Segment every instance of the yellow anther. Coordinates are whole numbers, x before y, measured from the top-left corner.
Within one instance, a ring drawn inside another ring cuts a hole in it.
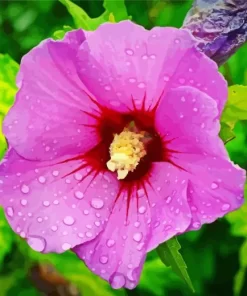
[[[107,166],[109,170],[113,172],[117,171],[117,176],[119,180],[126,178],[129,172],[133,172],[136,168],[140,161],[142,157],[146,155],[145,147],[143,141],[144,136],[144,132],[138,133],[130,131],[126,128],[120,134],[116,134],[110,147],[110,153],[111,159],[107,162]]]

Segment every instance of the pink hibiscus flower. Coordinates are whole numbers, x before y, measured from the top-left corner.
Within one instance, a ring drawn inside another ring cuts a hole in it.
[[[188,30],[172,28],[155,28],[149,31],[129,21],[124,21],[117,24],[104,24],[94,32],[73,31],[68,33],[62,41],[45,40],[23,58],[18,78],[19,91],[14,105],[6,117],[3,129],[10,148],[0,166],[0,202],[4,207],[10,226],[34,249],[41,252],[63,252],[71,248],[81,258],[92,271],[111,283],[113,288],[125,287],[131,289],[137,285],[146,253],[172,237],[186,231],[198,229],[205,223],[211,223],[228,212],[237,209],[243,202],[244,172],[230,161],[223,144],[218,135],[220,127],[219,118],[227,97],[227,84],[218,71],[215,63],[196,49],[196,42]]]

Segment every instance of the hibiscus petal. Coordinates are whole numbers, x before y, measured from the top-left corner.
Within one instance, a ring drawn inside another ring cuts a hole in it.
[[[182,85],[192,85],[197,88],[202,90],[210,95],[213,95],[221,111],[226,100],[226,83],[222,76],[216,71],[217,65],[202,53],[196,49],[197,42],[188,30],[172,28],[155,28],[149,31],[140,26],[128,21],[123,21],[117,24],[103,24],[96,31],[92,33],[80,47],[78,54],[78,72],[81,80],[95,96],[100,103],[118,111],[123,112],[133,109],[132,96],[136,106],[140,108],[143,100],[146,94],[146,107],[156,103],[162,92],[165,92],[172,88]]]
[[[127,205],[127,201],[124,192],[119,198],[110,217],[105,229],[97,238],[90,242],[76,247],[74,250],[80,258],[84,260],[88,267],[103,278],[109,281],[114,288],[118,288],[125,287],[131,289],[137,285],[145,258],[145,254],[173,236],[186,230],[191,222],[191,217],[190,208],[187,202],[187,180],[185,179],[184,172],[180,172],[177,168],[166,163],[154,163],[152,169],[149,181],[145,186],[149,195],[146,197],[146,190],[141,188],[137,191],[132,192],[129,206],[128,217],[126,221]]]
[[[164,147],[167,160],[175,166],[179,167],[185,171],[189,181],[188,186],[188,201],[190,205],[192,213],[192,223],[190,228],[198,229],[204,223],[209,223],[224,215],[228,212],[239,208],[243,202],[243,198],[245,171],[236,166],[230,161],[222,141],[218,135],[220,129],[220,125],[217,117],[218,113],[215,102],[213,99],[204,93],[191,87],[181,87],[172,90],[162,99],[157,111],[156,122],[156,126],[164,141]]]
[[[140,275],[146,256],[148,242],[151,236],[150,223],[147,223],[150,217],[150,213],[148,209],[145,215],[139,215],[136,206],[136,197],[133,196],[130,203],[128,218],[126,220],[127,206],[127,201],[121,196],[116,203],[103,232],[95,239],[88,243],[78,246],[74,249],[75,253],[79,256],[94,273],[109,281],[113,288],[118,289],[124,287],[132,289],[138,284]],[[143,200],[144,204],[146,205],[146,200]]]
[[[49,39],[43,42],[28,53],[22,60],[18,76],[17,83],[20,88],[14,106],[11,108],[4,121],[3,130],[10,146],[15,148],[19,154],[28,159],[41,160],[48,160],[68,154],[76,154],[86,152],[98,142],[98,136],[90,126],[95,125],[96,119],[89,115],[96,106],[86,93],[86,89],[82,84],[77,75],[75,67],[75,57],[78,47],[86,39],[82,30],[68,32],[63,41],[56,41]]]
[[[41,162],[29,161],[22,158],[16,153],[14,149],[10,149],[5,158],[1,164],[0,179],[1,205],[4,207],[7,219],[13,230],[23,237],[26,238],[31,247],[40,252],[55,252],[59,253],[96,237],[102,230],[111,210],[112,200],[118,191],[118,184],[114,175],[108,172],[97,174],[92,172],[90,166],[84,165],[82,160],[65,161],[61,159],[57,162]]]

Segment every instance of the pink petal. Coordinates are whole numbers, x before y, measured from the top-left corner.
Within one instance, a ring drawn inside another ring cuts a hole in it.
[[[149,204],[151,205],[151,219],[152,221],[150,226],[152,230],[152,235],[149,242],[148,251],[155,249],[160,244],[168,240],[172,237],[185,231],[191,223],[191,211],[190,206],[187,200],[188,178],[188,174],[176,167],[166,162],[164,163],[154,163],[152,167],[151,173],[147,187]]]
[[[207,57],[195,48],[197,43],[189,31],[181,29],[171,28],[162,28],[158,27],[149,31],[140,26],[128,21],[123,21],[117,24],[103,24],[94,32],[93,32],[81,46],[78,55],[78,70],[81,80],[95,96],[100,103],[119,111],[123,112],[133,109],[132,96],[136,105],[139,109],[146,94],[146,108],[156,103],[162,92],[166,92],[170,89],[182,85],[192,85],[210,95],[213,95],[221,111],[226,99],[227,91],[225,87],[226,83],[223,78],[217,71],[217,65]]]
[[[113,196],[115,197],[118,191],[118,184],[115,177],[110,173],[107,172],[98,174],[92,173],[89,165],[82,168],[83,160],[78,160],[70,161],[63,163],[60,158],[57,162],[41,162],[29,161],[22,158],[16,153],[14,149],[10,149],[5,158],[1,163],[0,180],[1,204],[4,208],[9,223],[15,232],[27,239],[27,242],[36,250],[42,252],[62,252],[77,245],[94,239],[103,229],[111,210]]]
[[[130,204],[128,219],[126,221],[127,205],[127,201],[121,196],[115,206],[113,211],[110,216],[104,231],[95,239],[89,243],[78,246],[74,249],[75,253],[80,257],[93,272],[108,281],[109,281],[113,288],[118,289],[124,287],[131,289],[135,287],[139,281],[141,270],[146,257],[147,247],[151,235],[150,226],[147,222],[150,216],[150,211],[147,209],[146,215],[139,215],[136,206],[136,199],[133,197]],[[146,205],[146,200],[144,200],[144,204]]]
[[[136,192],[132,193],[127,222],[126,223],[127,203],[124,193],[118,200],[106,226],[104,231],[94,240],[86,244],[76,247],[74,250],[80,258],[84,260],[87,265],[92,271],[110,282],[113,288],[119,288],[124,287],[131,289],[137,285],[145,258],[147,251],[154,249],[161,243],[175,235],[186,230],[190,223],[191,219],[190,209],[187,200],[187,180],[184,180],[184,172],[180,173],[178,169],[166,163],[154,163],[152,170],[152,174],[150,177],[150,185],[146,184],[146,188],[148,193],[147,197],[144,189],[140,189]]]
[[[209,223],[224,215],[228,212],[236,209],[240,207],[243,201],[243,193],[245,172],[230,161],[223,143],[218,135],[220,127],[217,117],[218,113],[215,102],[211,97],[191,87],[180,87],[169,92],[162,100],[158,108],[156,116],[156,126],[164,141],[164,147],[168,161],[186,172],[186,177],[189,181],[188,186],[188,200],[193,216],[192,223],[190,228],[198,229],[204,223]]]
[[[80,154],[92,148],[98,142],[98,137],[93,129],[86,125],[94,125],[96,120],[85,112],[91,112],[96,106],[85,92],[85,88],[79,79],[75,67],[75,56],[79,45],[86,39],[82,30],[68,32],[63,41],[54,41],[50,39],[43,42],[28,53],[22,60],[18,77],[18,86],[21,88],[17,94],[16,102],[7,115],[4,121],[3,130],[11,147],[15,148],[19,154],[28,159],[43,160],[48,160],[69,154]]]

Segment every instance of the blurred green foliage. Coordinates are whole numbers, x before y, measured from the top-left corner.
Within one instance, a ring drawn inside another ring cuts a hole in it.
[[[23,55],[44,39],[52,36],[56,39],[62,38],[65,32],[79,26],[83,26],[86,18],[88,23],[94,28],[103,20],[117,21],[128,17],[147,28],[155,26],[171,26],[180,27],[187,12],[191,6],[191,1],[125,0],[127,10],[122,7],[123,1],[108,1],[107,5],[103,6],[103,1],[97,0],[86,0],[76,1],[76,5],[80,6],[85,12],[80,21],[74,23],[65,6],[57,0],[47,0],[23,1],[0,1],[0,53],[9,55],[0,55],[0,124],[4,115],[13,102],[13,94],[17,91],[13,81],[19,66],[12,59],[19,63]],[[89,271],[82,261],[78,260],[73,253],[67,252],[61,255],[52,254],[44,255],[37,253],[28,247],[25,242],[12,232],[6,221],[2,210],[0,210],[0,296],[32,296],[41,295],[37,283],[29,273],[37,267],[39,277],[44,280],[44,275],[37,266],[42,266],[48,263],[54,266],[60,275],[75,285],[82,295],[95,296],[147,295],[154,296],[188,296],[192,293],[175,274],[161,262],[155,251],[149,253],[142,275],[140,285],[132,291],[122,290],[116,291],[111,289],[109,285]],[[194,296],[247,296],[247,288],[246,271],[247,265],[247,205],[210,225],[205,225],[200,231],[187,233],[179,237],[184,257],[196,292]],[[234,136],[234,140],[228,142],[226,146],[232,160],[247,170],[247,129],[246,112],[242,113],[241,120],[236,123],[236,109],[232,109],[231,102],[235,99],[246,108],[246,88],[233,86],[230,91],[230,100],[224,116],[224,134],[227,140]],[[230,85],[240,84],[247,85],[247,46],[244,46],[220,69]],[[4,154],[5,142],[3,136],[0,140],[0,157]],[[48,272],[48,282],[52,280],[55,286],[58,282]],[[68,6],[72,4],[67,0],[60,0]],[[236,92],[241,94],[236,97]]]

